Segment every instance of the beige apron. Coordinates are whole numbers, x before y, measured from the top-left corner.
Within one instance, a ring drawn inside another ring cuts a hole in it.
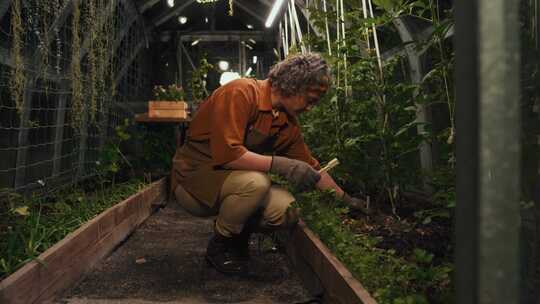
[[[214,206],[217,200],[223,184],[228,175],[233,171],[213,166],[209,141],[196,141],[188,140],[183,147],[177,150],[173,159],[171,179],[171,192],[173,195],[178,184],[182,185],[186,191],[190,193],[195,198],[210,207]],[[251,152],[262,154],[271,152],[277,135],[272,137],[250,126],[244,141],[244,146]]]

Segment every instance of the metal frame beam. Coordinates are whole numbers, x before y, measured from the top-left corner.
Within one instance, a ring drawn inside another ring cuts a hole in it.
[[[151,8],[157,4],[161,0],[148,0],[139,6],[138,7],[140,12],[143,13],[147,10]]]
[[[191,41],[198,40],[207,42],[230,41],[238,41],[243,40],[252,39],[258,42],[264,42],[264,32],[262,31],[217,31],[213,32],[203,31],[198,32],[189,32],[189,34],[181,34],[181,41]]]
[[[456,303],[464,304],[483,303],[519,304],[519,258],[520,136],[520,92],[519,33],[518,1],[494,0],[459,0],[455,2],[456,92],[457,142],[457,158],[456,253]]]
[[[195,0],[186,0],[185,2],[169,11],[154,19],[153,22],[155,27],[157,27],[164,23],[170,19],[178,15],[187,7],[195,2]]]
[[[232,2],[238,7],[245,12],[254,17],[258,20],[263,24],[265,23],[265,18],[262,16],[256,13],[254,9],[250,8],[248,4],[246,3],[242,3],[242,2],[237,0],[237,1]]]
[[[404,20],[400,18],[396,18],[393,22],[405,47],[405,51],[409,62],[411,79],[414,84],[420,84],[424,75],[423,68],[421,62],[421,56],[415,49],[414,38],[412,34]],[[420,145],[420,158],[422,170],[427,172],[431,172],[433,168],[432,148],[430,143],[424,140]],[[429,108],[424,105],[417,105],[416,116],[417,123],[426,123],[430,122]],[[418,133],[424,133],[424,124],[419,124],[417,128]],[[424,182],[424,187],[429,188],[425,180]]]
[[[116,84],[120,83],[119,82],[127,72],[129,68],[138,55],[140,51],[144,48],[146,44],[145,40],[141,39],[137,45],[134,48],[130,56],[126,61],[122,63],[122,67],[121,69],[116,76],[114,82]]]

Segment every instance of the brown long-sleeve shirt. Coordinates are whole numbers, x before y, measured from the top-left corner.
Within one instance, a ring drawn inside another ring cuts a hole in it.
[[[249,150],[257,153],[282,155],[307,162],[313,167],[318,168],[319,163],[311,154],[303,139],[298,121],[284,112],[272,112],[271,95],[271,86],[269,80],[239,79],[219,88],[206,100],[202,103],[193,119],[187,134],[188,141],[184,148],[178,149],[173,161],[172,190],[176,188],[177,183],[181,183],[185,189],[198,199],[211,206],[215,203],[223,182],[230,170],[225,170],[221,166],[239,158]]]

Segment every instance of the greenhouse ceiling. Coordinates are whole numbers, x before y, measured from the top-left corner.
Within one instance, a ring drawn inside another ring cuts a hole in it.
[[[177,31],[181,32],[202,31],[251,31],[264,30],[264,24],[273,4],[273,0],[236,0],[232,1],[210,0],[136,0],[135,2],[140,12],[149,26],[154,27],[157,33],[165,31]]]

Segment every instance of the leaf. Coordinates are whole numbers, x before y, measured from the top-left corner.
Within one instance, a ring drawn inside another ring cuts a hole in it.
[[[28,216],[30,214],[28,206],[23,206],[16,208],[12,210],[12,212],[22,216]]]
[[[431,78],[437,73],[440,71],[436,68],[430,71],[423,77],[421,82],[423,83],[430,79]]]
[[[373,3],[382,8],[386,11],[388,12],[392,12],[395,11],[398,6],[402,5],[403,0],[373,0]]]

